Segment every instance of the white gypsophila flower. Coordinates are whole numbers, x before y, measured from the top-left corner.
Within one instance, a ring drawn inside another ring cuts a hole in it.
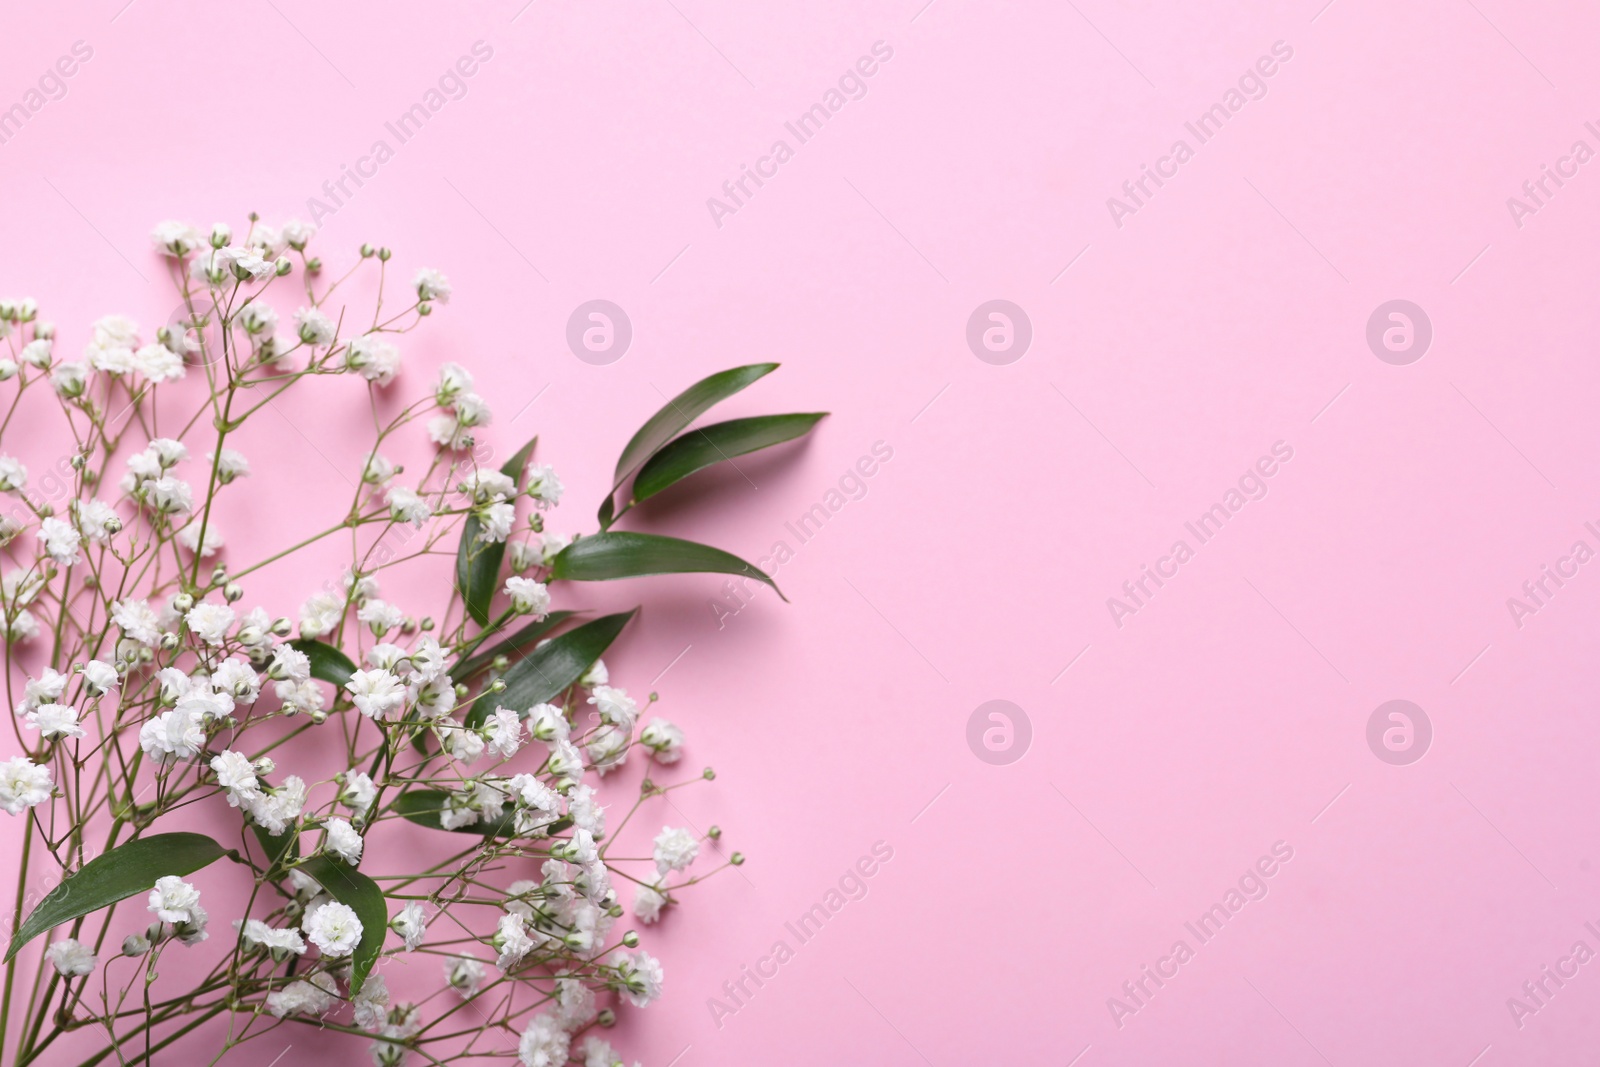
[[[375,1032],[383,1026],[387,1020],[390,998],[385,978],[381,975],[371,973],[351,1001],[354,1012],[354,1022],[360,1028]]]
[[[85,684],[93,691],[103,695],[111,689],[119,685],[119,675],[114,667],[100,660],[90,660],[84,667],[82,672]]]
[[[444,972],[447,985],[464,999],[469,999],[475,995],[486,976],[486,970],[482,962],[476,958],[468,955],[452,957],[447,963]]]
[[[370,665],[389,671],[401,677],[405,677],[409,670],[409,662],[406,650],[390,642],[380,642],[369,649],[366,657]]]
[[[344,688],[352,695],[353,702],[361,713],[375,720],[385,719],[389,713],[403,707],[406,695],[406,686],[390,672],[380,669],[359,669],[351,675]]]
[[[659,873],[665,874],[669,870],[682,871],[690,865],[699,853],[699,842],[693,833],[683,828],[665,827],[654,839],[653,858]]]
[[[496,543],[503,542],[509,534],[515,522],[515,510],[513,505],[507,502],[498,502],[476,509],[473,514],[480,521],[476,540],[486,543]]]
[[[140,744],[147,757],[163,764],[196,756],[205,742],[205,734],[201,718],[186,709],[173,709],[145,722],[140,729]]]
[[[187,446],[180,441],[172,438],[157,437],[149,441],[146,451],[155,457],[161,469],[168,469],[186,460],[189,455]]]
[[[15,377],[20,371],[20,367],[18,363],[7,356],[0,356],[0,382],[8,381]]]
[[[418,271],[413,283],[420,301],[448,303],[453,289],[447,278],[439,271],[427,267]]]
[[[609,674],[608,669],[603,659],[596,659],[595,661],[579,680],[578,685],[592,689],[597,686],[609,684]]]
[[[200,640],[211,646],[220,645],[225,639],[228,631],[236,619],[236,614],[233,608],[227,605],[206,602],[197,604],[185,614],[184,621],[191,633]]]
[[[260,339],[264,339],[274,335],[279,321],[279,316],[276,310],[269,305],[258,301],[252,301],[243,308],[235,318],[235,324],[244,330],[252,339],[253,344]]]
[[[165,345],[158,343],[151,343],[143,346],[134,352],[132,361],[133,369],[153,384],[160,384],[181,379],[186,376],[187,371],[181,355],[174,352]]]
[[[539,547],[527,540],[520,539],[508,542],[507,560],[512,571],[519,574],[542,562],[542,554]]]
[[[558,777],[578,778],[584,770],[583,756],[574,743],[564,739],[550,743],[550,754],[546,765],[550,773]]]
[[[392,520],[396,522],[409,523],[420,529],[433,514],[432,508],[422,496],[410,489],[398,485],[388,489],[385,500],[389,507]]]
[[[39,805],[50,798],[53,787],[51,771],[48,766],[34,764],[25,757],[16,756],[0,764],[0,809],[14,816],[22,813],[25,809]]]
[[[312,595],[300,608],[300,632],[302,637],[313,638],[323,636],[338,626],[343,616],[346,606],[346,600],[337,594],[325,592]]]
[[[555,980],[555,994],[556,1017],[563,1028],[569,1031],[579,1029],[594,1016],[596,999],[593,990],[580,979],[564,975]]]
[[[562,1067],[568,1062],[570,1037],[555,1018],[548,1014],[539,1014],[531,1020],[521,1035],[518,1047],[518,1058],[523,1067]]]
[[[250,475],[250,466],[247,458],[241,453],[233,449],[223,448],[218,451],[214,461],[218,483],[229,484],[238,478]]]
[[[550,605],[551,597],[545,584],[529,579],[515,576],[507,579],[505,585],[505,592],[511,597],[513,610],[520,614],[534,615],[536,621],[547,616]]]
[[[126,494],[143,494],[146,483],[162,476],[164,470],[157,455],[154,451],[147,449],[131,455],[125,460],[126,473],[120,482],[120,487]]]
[[[148,501],[157,511],[166,514],[173,514],[190,511],[192,507],[192,490],[188,483],[169,475],[145,482],[142,488]]]
[[[246,241],[248,246],[257,250],[265,257],[275,257],[285,248],[285,242],[277,229],[269,225],[257,222],[251,228]]]
[[[567,796],[569,814],[572,818],[575,827],[585,830],[597,839],[604,836],[606,815],[604,807],[598,802],[596,790],[588,784],[579,783]]]
[[[590,1035],[584,1039],[580,1047],[583,1067],[626,1067],[625,1063],[615,1051],[611,1044],[598,1036]]]
[[[46,338],[37,338],[22,347],[18,354],[21,362],[39,369],[47,369],[51,366],[53,345],[51,340]]]
[[[85,362],[64,362],[55,365],[51,373],[51,383],[57,394],[67,399],[74,399],[82,396],[86,389],[90,369]]]
[[[259,785],[254,765],[246,755],[237,751],[225,750],[210,760],[209,765],[216,777],[219,785],[227,792],[229,806],[238,807],[252,800],[259,795]]]
[[[639,742],[651,750],[656,760],[663,764],[670,765],[678,762],[681,757],[684,735],[680,728],[664,718],[656,717],[640,733]]]
[[[37,678],[25,678],[23,689],[23,698],[16,710],[16,714],[23,715],[43,704],[57,701],[63,694],[69,680],[68,676],[49,667],[45,667]]]
[[[326,701],[322,688],[310,680],[277,681],[272,690],[281,703],[281,711],[288,716],[303,712],[314,715],[326,709]]]
[[[454,415],[439,415],[430,419],[427,424],[427,430],[430,440],[442,449],[458,451],[473,447],[476,439],[469,428],[462,425]]]
[[[625,763],[630,749],[630,734],[626,729],[610,724],[603,724],[592,733],[585,748],[591,767],[602,777]]]
[[[211,676],[211,684],[217,690],[228,694],[241,703],[254,703],[260,696],[260,678],[252,667],[242,659],[230,658],[218,666]]]
[[[395,472],[395,465],[382,455],[374,451],[368,454],[365,460],[362,473],[362,481],[367,484],[374,485],[382,485],[388,482],[393,476]]]
[[[97,499],[75,501],[73,506],[80,532],[85,539],[95,543],[106,544],[122,528],[123,522],[112,506]]]
[[[0,603],[14,607],[31,605],[43,589],[46,582],[46,576],[36,569],[23,570],[13,570],[0,579]]]
[[[306,944],[300,932],[292,928],[275,928],[260,920],[250,919],[242,923],[241,934],[247,949],[268,951],[275,959],[284,960],[290,955],[302,955],[306,950]]]
[[[441,744],[447,754],[458,763],[469,765],[479,759],[487,746],[482,735],[471,729],[456,723],[440,727]]]
[[[67,938],[50,944],[46,952],[47,958],[59,975],[65,978],[88,975],[93,971],[97,963],[97,958],[92,948],[72,938]]]
[[[459,491],[473,499],[475,503],[482,504],[504,500],[516,495],[516,485],[511,477],[500,471],[487,468],[478,468],[469,472],[458,485]]]
[[[5,626],[5,638],[7,642],[16,643],[31,641],[37,639],[40,633],[40,629],[37,619],[27,610],[13,608],[4,615],[3,619]]]
[[[377,798],[377,788],[370,776],[363,771],[345,771],[339,778],[341,789],[337,798],[339,802],[347,807],[359,818],[364,817]]]
[[[447,362],[440,367],[439,380],[435,388],[435,400],[440,407],[447,407],[453,402],[454,398],[464,392],[470,392],[475,384],[473,376],[465,368],[453,362]]]
[[[325,902],[308,911],[302,924],[302,928],[309,939],[325,956],[337,958],[349,955],[359,941],[363,930],[362,925],[354,910],[347,905],[336,902]]]
[[[81,535],[71,524],[59,518],[51,517],[42,520],[39,532],[40,539],[47,554],[60,566],[71,566],[76,564],[80,557],[79,550]]]
[[[527,716],[529,734],[536,739],[547,743],[567,740],[570,733],[570,726],[561,708],[548,703],[540,703],[530,709]]]
[[[252,818],[273,836],[279,836],[298,819],[303,810],[308,793],[306,783],[298,776],[288,775],[280,786],[260,793],[245,800],[242,805]]]
[[[95,344],[102,346],[136,347],[139,340],[139,328],[136,322],[128,316],[119,314],[112,314],[101,317],[93,325],[92,337]]]
[[[492,940],[492,944],[498,953],[497,966],[504,973],[515,967],[536,945],[526,932],[526,920],[520,914],[510,913],[501,916],[498,922],[497,931]]]
[[[195,917],[201,894],[198,889],[178,876],[168,875],[157,879],[148,897],[148,910],[164,922],[175,924],[190,922]]]
[[[301,252],[317,232],[317,228],[312,224],[296,218],[291,218],[283,223],[278,231],[284,243],[289,247]]]
[[[337,328],[334,322],[319,309],[307,307],[297,309],[293,316],[297,333],[302,342],[313,347],[330,344],[336,337]]]
[[[179,545],[192,554],[197,554],[203,559],[211,556],[224,547],[224,538],[218,530],[214,519],[204,525],[199,518],[192,520],[182,529],[177,532],[174,539]],[[202,526],[204,527],[202,544]]]
[[[319,972],[312,975],[309,980],[296,980],[283,989],[269,994],[265,1001],[268,1012],[280,1019],[292,1014],[320,1015],[329,1011],[339,1003],[337,985],[332,975],[326,972]]]
[[[638,885],[632,904],[632,912],[642,923],[651,924],[658,920],[663,909],[669,902],[669,898],[665,891],[665,876],[658,872]]]
[[[153,646],[159,642],[162,633],[158,613],[144,600],[129,599],[112,603],[112,621],[128,639],[147,646]]]
[[[30,729],[38,729],[42,737],[49,739],[64,737],[83,738],[86,734],[79,724],[79,714],[76,708],[69,705],[54,703],[47,703],[40,705],[26,716],[25,725]]]
[[[521,747],[522,741],[521,723],[517,713],[513,710],[498,706],[493,713],[484,723],[483,730],[486,736],[488,750],[491,755],[508,760]]]
[[[130,374],[135,370],[136,362],[134,349],[119,345],[104,346],[96,343],[86,347],[84,355],[89,367],[96,372],[119,377]]]
[[[346,819],[336,817],[328,819],[324,825],[324,835],[323,848],[325,852],[332,852],[345,862],[353,866],[359,863],[363,851],[364,843],[362,837]]]
[[[7,455],[0,455],[0,492],[16,492],[26,485],[28,474],[26,466],[14,458]]]
[[[371,334],[367,334],[350,341],[345,349],[343,360],[345,369],[355,372],[368,381],[381,387],[391,384],[399,371],[401,363],[401,354],[397,345]]]
[[[593,688],[587,702],[595,707],[603,722],[615,725],[630,733],[637,717],[637,703],[627,695],[625,690],[607,685],[598,685]]]
[[[452,408],[456,420],[461,427],[480,427],[489,425],[492,421],[492,413],[486,401],[476,393],[464,392],[455,398]]]
[[[199,229],[191,224],[178,221],[169,220],[159,223],[152,232],[151,239],[157,249],[165,255],[176,258],[181,258],[206,245],[206,238]]]
[[[399,608],[380,599],[367,599],[359,608],[357,614],[358,619],[367,626],[375,636],[381,638],[391,630],[401,626],[405,618],[404,614]]]
[[[564,486],[549,464],[537,464],[529,467],[527,471],[527,492],[534,500],[537,507],[548,508],[559,503],[564,491]]]
[[[271,662],[267,671],[268,676],[276,680],[304,681],[310,678],[310,658],[303,652],[285,643],[274,648]]]
[[[664,972],[660,962],[642,950],[630,953],[619,948],[610,955],[608,963],[614,970],[612,985],[636,1007],[644,1007],[661,995],[664,978]]]
[[[341,581],[350,598],[358,601],[377,597],[379,593],[379,583],[376,576],[369,573],[358,576],[349,568],[345,568],[341,577]]]
[[[423,942],[426,934],[427,921],[425,908],[421,902],[411,901],[405,905],[390,923],[391,928],[402,937],[407,952],[415,951]]]

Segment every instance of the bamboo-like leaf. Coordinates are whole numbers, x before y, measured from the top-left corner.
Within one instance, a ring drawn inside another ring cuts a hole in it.
[[[463,681],[490,664],[498,655],[514,656],[524,648],[531,646],[546,634],[577,614],[569,610],[551,611],[544,619],[529,624],[505,640],[496,644],[487,650],[475,654],[452,667],[448,672],[455,681]]]
[[[170,875],[185,876],[233,853],[203,834],[178,832],[149,836],[126,842],[89,861],[62,881],[37,906],[12,937],[5,958],[8,962],[23,946],[42,933],[127,898],[151,890],[159,878]]]
[[[630,505],[653,497],[677,482],[714,464],[798,438],[809,432],[827,413],[798,413],[745,418],[718,423],[685,432],[657,451],[638,471],[632,488]]]
[[[779,367],[777,363],[761,363],[734,368],[714,374],[692,385],[667,403],[640,428],[626,446],[617,464],[613,485],[599,511],[599,521],[603,530],[609,527],[614,517],[614,499],[616,492],[635,471],[711,406],[737,393]]]
[[[314,639],[300,638],[288,642],[290,646],[305,654],[310,662],[310,673],[312,677],[331,683],[338,689],[342,689],[357,668],[355,663],[336,647]]]
[[[498,577],[506,549],[505,542],[487,543],[478,541],[482,526],[476,515],[468,515],[464,524],[458,551],[456,580],[470,615],[481,626],[488,626],[491,605],[499,584]],[[536,436],[526,443],[501,469],[520,489],[524,470],[537,442]]]
[[[349,982],[352,997],[359,992],[382,949],[387,931],[389,919],[386,899],[377,884],[354,868],[336,859],[319,855],[303,862],[298,868],[312,877],[337,900],[353,909],[362,925],[362,934],[352,956],[352,970]]]
[[[504,677],[506,690],[476,701],[466,720],[469,726],[479,726],[500,705],[523,713],[540,702],[548,702],[576,683],[603,654],[639,609],[604,616],[565,633],[540,646],[509,668]]]
[[[773,579],[754,566],[734,555],[704,544],[658,535],[633,532],[609,531],[580,538],[560,553],[552,563],[552,578],[585,581],[610,580],[629,577],[678,573],[724,573],[744,576],[767,584],[786,600]]]

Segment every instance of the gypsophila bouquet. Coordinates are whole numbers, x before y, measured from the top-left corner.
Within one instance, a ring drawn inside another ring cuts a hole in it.
[[[447,363],[423,395],[402,402],[400,339],[451,299],[447,278],[426,268],[394,299],[389,250],[366,246],[337,280],[310,250],[314,228],[294,221],[273,230],[252,217],[243,235],[164,222],[152,236],[182,301],[169,323],[147,335],[128,317],[108,314],[70,345],[28,299],[0,302],[0,613],[16,754],[0,761],[0,804],[21,834],[0,1013],[0,1060],[12,1064],[173,1062],[188,1039],[213,1063],[230,1050],[284,1028],[327,1032],[280,1043],[367,1039],[374,1064],[510,1059],[531,1067],[622,1062],[596,1028],[614,1024],[616,1004],[647,1005],[662,993],[663,966],[618,919],[653,923],[691,886],[743,857],[720,858],[719,833],[666,826],[634,857],[611,853],[622,828],[669,791],[713,777],[710,769],[665,782],[683,755],[683,733],[615,683],[602,659],[635,611],[593,617],[557,604],[571,583],[696,570],[774,584],[736,556],[693,542],[613,527],[636,506],[711,464],[806,434],[821,414],[745,418],[688,430],[705,410],[775,369],[765,363],[714,374],[671,400],[627,442],[592,534],[565,538],[545,529],[564,486],[528,443],[498,467],[485,464],[490,409],[464,368]],[[254,530],[294,542],[247,561],[225,549],[225,517],[252,469],[245,424],[297,387],[339,377],[357,420],[371,419],[371,447],[350,477],[349,504],[290,537],[272,512]],[[339,579],[287,591],[284,560],[335,545],[347,561]],[[404,567],[447,573],[427,611],[412,611]],[[609,809],[604,777],[632,761],[646,764],[643,779]],[[26,468],[51,441],[68,452],[34,481]],[[386,457],[410,447],[429,457],[419,476]],[[334,302],[365,286],[372,315]],[[67,431],[48,435],[41,420],[60,416]]]

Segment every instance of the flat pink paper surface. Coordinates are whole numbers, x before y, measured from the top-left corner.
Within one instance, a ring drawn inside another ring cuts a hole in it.
[[[791,605],[763,592],[742,608],[713,577],[660,580],[614,668],[689,731],[689,760],[717,767],[716,783],[677,795],[683,821],[720,825],[751,862],[710,882],[646,937],[668,974],[666,998],[618,1029],[618,1045],[647,1064],[1501,1065],[1579,1063],[1600,1043],[1600,963],[1575,961],[1575,943],[1600,952],[1595,616],[1600,533],[1595,437],[1600,118],[1595,13],[1582,5],[1479,0],[1236,2],[717,4],[700,1],[333,4],[285,0],[183,7],[161,0],[100,0],[8,10],[0,109],[20,101],[81,40],[93,55],[0,144],[0,293],[37,296],[75,351],[93,318],[116,310],[159,325],[174,303],[146,235],[155,221],[304,217],[323,202],[319,250],[333,264],[368,240],[450,275],[458,295],[404,346],[411,390],[447,358],[469,364],[496,410],[491,443],[508,452],[534,431],[569,488],[555,529],[587,530],[623,441],[670,394],[706,372],[768,358],[784,369],[718,411],[832,410],[811,442],[708,475],[640,525],[772,559]],[[362,442],[337,398],[285,411],[254,440],[257,477],[228,549],[257,555],[343,502]],[[364,1042],[291,1028],[239,1052],[239,1064],[356,1062]],[[583,361],[568,347],[568,318],[593,299],[624,309],[632,340],[614,363]],[[321,581],[290,571],[255,595],[289,611]],[[828,893],[874,847],[893,855],[846,897]],[[828,918],[804,941],[790,927],[819,902]],[[481,41],[475,72],[430,91]]]

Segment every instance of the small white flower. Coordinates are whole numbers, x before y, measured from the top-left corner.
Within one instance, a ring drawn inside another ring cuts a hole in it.
[[[334,322],[318,308],[302,307],[295,312],[293,317],[296,324],[298,336],[304,343],[313,347],[327,345],[335,339],[337,328]]]
[[[477,468],[468,473],[458,487],[461,492],[470,497],[478,504],[483,504],[505,500],[516,495],[516,486],[514,481],[507,475],[500,471],[487,468]]]
[[[243,659],[231,658],[222,663],[213,673],[210,680],[213,687],[219,691],[227,693],[242,703],[252,703],[259,697],[260,687],[260,679],[254,670]]]
[[[86,684],[91,690],[104,694],[119,684],[119,677],[114,667],[99,660],[91,660],[84,666],[83,677]]]
[[[323,592],[312,595],[302,606],[300,612],[300,632],[302,637],[313,638],[323,636],[338,626],[345,611],[346,601],[336,594]]]
[[[24,487],[27,481],[28,474],[27,469],[22,463],[12,457],[5,455],[0,455],[0,492],[14,492]]]
[[[377,452],[368,453],[363,469],[362,479],[366,484],[375,485],[381,485],[387,482],[393,477],[395,470],[394,464]]]
[[[53,782],[50,767],[31,763],[26,757],[16,756],[0,764],[0,809],[14,816],[49,799],[53,788]]]
[[[25,724],[29,729],[38,729],[42,737],[49,739],[64,737],[83,738],[86,732],[79,726],[79,712],[72,706],[55,703],[45,703],[28,713]]]
[[[422,268],[417,274],[413,283],[420,301],[448,303],[453,289],[446,277],[436,269]]]
[[[303,1014],[320,1015],[335,1007],[339,1002],[337,985],[332,975],[326,972],[317,972],[308,980],[296,980],[283,989],[269,994],[266,999],[267,1010],[274,1016],[280,1019],[291,1014]]]
[[[385,979],[382,975],[371,974],[351,1000],[354,1011],[354,1022],[361,1028],[375,1032],[383,1026],[387,1019],[390,1000],[390,995]]]
[[[286,960],[289,955],[302,955],[306,950],[306,944],[300,932],[291,928],[274,928],[259,920],[251,919],[243,923],[241,932],[246,948],[254,950],[266,950],[278,961]]]
[[[619,948],[612,953],[608,961],[615,973],[611,984],[636,1007],[644,1007],[661,995],[664,977],[664,973],[660,962],[642,950],[630,954]]]
[[[376,799],[377,791],[375,783],[364,771],[347,771],[339,778],[342,786],[337,798],[339,802],[349,808],[357,817],[364,817]]]
[[[334,817],[327,820],[324,827],[325,833],[323,847],[325,851],[331,851],[348,864],[354,865],[360,862],[364,843],[362,837],[346,819]]]
[[[148,757],[163,764],[196,756],[205,742],[203,720],[188,709],[175,708],[146,721],[141,727],[139,736],[141,747]]]
[[[419,901],[411,901],[404,906],[391,922],[391,928],[401,936],[408,952],[413,951],[422,944],[426,933],[426,912],[424,907]]]
[[[480,524],[477,536],[478,542],[495,543],[503,542],[509,534],[515,521],[515,510],[513,505],[507,502],[497,502],[473,511]]]
[[[106,544],[122,528],[123,522],[112,506],[95,498],[85,501],[75,501],[73,506],[76,513],[78,527],[85,539],[96,543]]]
[[[256,822],[266,829],[271,836],[281,835],[302,813],[308,793],[305,781],[294,775],[288,775],[280,786],[247,799],[242,805]]]
[[[491,755],[508,760],[522,745],[521,723],[516,711],[502,707],[498,707],[484,724],[484,730],[487,735],[488,749]]]
[[[19,353],[19,357],[22,362],[40,369],[49,369],[52,359],[52,343],[50,339],[44,338],[38,338],[23,346]]]
[[[473,390],[475,384],[473,377],[466,369],[455,363],[449,362],[440,367],[439,380],[435,390],[435,399],[439,406],[448,407],[459,394]]]
[[[52,386],[59,395],[67,399],[74,399],[83,395],[86,389],[89,372],[88,364],[81,362],[63,362],[55,366],[51,374]]]
[[[96,345],[108,347],[136,347],[139,340],[139,328],[136,322],[128,316],[119,314],[110,314],[102,317],[93,324],[93,340]]]
[[[241,752],[225,750],[210,760],[209,765],[221,787],[227,791],[230,806],[237,807],[255,798],[259,793],[259,785],[252,762]]]
[[[267,669],[268,676],[276,680],[306,681],[310,676],[310,664],[308,655],[284,643],[274,649],[272,662]]]
[[[85,351],[85,360],[94,371],[119,377],[133,372],[137,366],[134,349],[119,345],[103,346],[99,344],[90,344]]]
[[[504,591],[511,597],[513,610],[520,614],[532,614],[536,619],[543,619],[548,613],[551,597],[545,584],[530,579],[514,576],[507,579]]]
[[[196,227],[191,224],[178,221],[169,220],[159,223],[152,232],[151,238],[157,249],[166,255],[176,258],[181,258],[206,245],[205,235]]]
[[[536,946],[526,932],[526,920],[519,914],[505,914],[500,917],[496,933],[492,939],[492,944],[499,954],[496,964],[502,972],[507,972],[518,963]]]
[[[410,523],[420,529],[433,513],[431,507],[424,498],[411,489],[395,485],[387,491],[385,499],[390,509],[391,518],[396,522]]]
[[[303,250],[318,230],[315,226],[297,218],[285,221],[280,228],[280,236],[287,246],[298,251]]]
[[[603,724],[592,733],[585,748],[591,767],[602,777],[625,763],[630,747],[630,733],[617,725]]]
[[[359,620],[367,625],[376,637],[381,638],[388,632],[401,626],[405,618],[404,614],[399,608],[380,599],[375,598],[366,600],[359,608],[357,614]]]
[[[684,735],[681,729],[666,719],[657,716],[640,732],[639,742],[653,751],[655,759],[660,763],[669,765],[677,762],[681,758]]]
[[[458,726],[454,728],[446,728],[441,731],[441,744],[445,751],[451,758],[464,765],[471,764],[481,757],[486,745],[485,739],[477,731]]]
[[[203,559],[212,556],[224,546],[224,539],[218,529],[215,519],[203,524],[201,519],[195,517],[175,535],[175,539],[180,546],[191,553],[196,553]],[[203,544],[201,543],[202,527],[204,525]]]
[[[196,605],[185,614],[184,620],[191,633],[206,644],[214,646],[219,645],[225,640],[228,629],[233,625],[236,615],[234,609],[228,605],[205,602]]]
[[[146,481],[142,487],[147,499],[156,510],[165,514],[172,514],[189,511],[192,507],[192,488],[185,482],[169,475],[155,479]]]
[[[669,903],[669,898],[665,892],[665,876],[657,872],[639,885],[634,896],[632,908],[633,913],[641,922],[649,924],[657,921],[663,908]]]
[[[362,713],[375,720],[385,719],[390,713],[402,707],[406,696],[406,686],[390,672],[380,669],[357,669],[344,687],[352,696],[353,702]]]
[[[236,324],[242,328],[253,338],[270,338],[275,332],[279,319],[277,311],[269,305],[258,301],[252,301],[239,312],[235,320]]]
[[[155,457],[160,467],[164,470],[173,467],[187,459],[189,454],[187,446],[174,438],[153,438],[148,444],[146,451]]]
[[[607,666],[602,659],[597,659],[578,681],[579,686],[592,688],[609,683],[609,674]]]
[[[344,354],[344,367],[359,374],[366,380],[381,387],[391,384],[400,369],[401,355],[398,347],[387,340],[368,334],[352,340],[346,347]]]
[[[699,842],[693,833],[683,828],[664,827],[654,840],[653,856],[658,872],[664,874],[670,870],[682,871],[690,865],[699,853]]]
[[[624,731],[631,732],[637,716],[637,703],[627,695],[625,690],[605,685],[598,685],[592,688],[588,703],[595,706],[603,722],[619,726]]]
[[[537,507],[544,508],[552,507],[559,503],[565,488],[551,466],[546,464],[538,464],[527,468],[527,492],[535,501]]]
[[[148,910],[164,922],[175,924],[190,922],[196,917],[200,899],[199,890],[178,876],[171,875],[158,878],[148,897]]]
[[[153,384],[160,384],[181,379],[186,376],[186,368],[181,355],[174,352],[164,344],[150,343],[136,350],[133,357],[133,368]]]
[[[528,729],[531,736],[543,742],[567,741],[571,728],[562,709],[552,704],[542,703],[531,708],[528,714]]]
[[[127,638],[147,646],[153,646],[159,641],[162,633],[159,616],[146,600],[125,600],[113,603],[112,621]]]
[[[459,994],[464,999],[469,999],[476,994],[486,975],[486,971],[481,961],[471,956],[462,955],[453,958],[446,964],[445,977],[448,986]]]
[[[47,956],[51,964],[62,977],[84,976],[90,974],[96,966],[97,958],[91,947],[71,938],[67,938],[51,943],[47,950]]]
[[[561,1067],[568,1062],[570,1047],[570,1036],[555,1018],[548,1014],[539,1014],[530,1021],[520,1037],[518,1049],[518,1057],[523,1067]]]
[[[233,449],[223,448],[218,451],[214,463],[220,484],[229,484],[238,478],[250,475],[250,466],[246,457],[241,453]]]
[[[62,566],[72,566],[79,561],[79,546],[81,542],[81,535],[71,524],[59,518],[51,517],[42,520],[39,535],[47,554],[57,563]]]
[[[361,938],[363,927],[354,910],[347,905],[336,902],[325,902],[308,911],[302,926],[307,936],[325,956],[336,958],[350,955]]]

